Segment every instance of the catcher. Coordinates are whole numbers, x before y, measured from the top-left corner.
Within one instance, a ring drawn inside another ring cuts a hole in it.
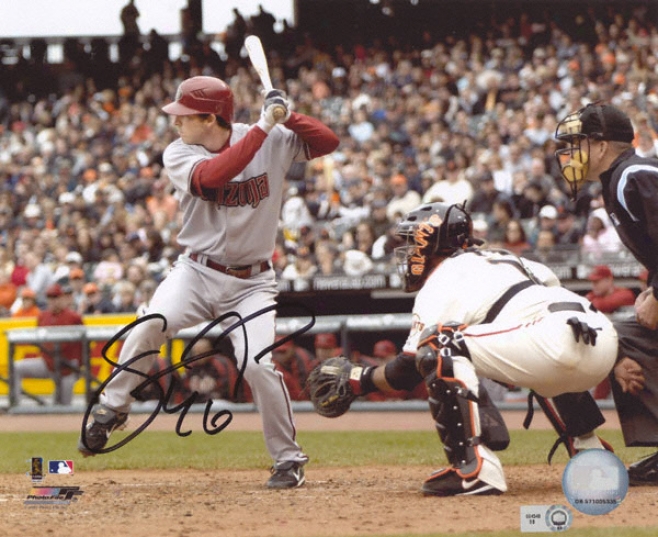
[[[450,465],[433,473],[423,484],[422,491],[425,495],[499,494],[508,490],[503,469],[487,435],[489,411],[482,412],[482,393],[478,375],[506,384],[530,388],[545,402],[561,394],[585,392],[605,378],[614,366],[617,353],[617,334],[608,317],[595,310],[585,298],[560,286],[557,277],[548,267],[503,251],[474,247],[480,243],[473,236],[471,218],[463,206],[433,203],[423,205],[406,215],[396,228],[396,235],[407,244],[396,249],[398,268],[407,292],[419,291],[415,299],[411,330],[401,354],[384,366],[361,367],[341,357],[328,360],[314,369],[309,378],[309,390],[316,412],[333,418],[345,412],[356,397],[375,390],[412,389],[423,380],[427,385],[430,409]],[[575,449],[604,448],[598,437],[585,427],[589,433],[573,438]]]

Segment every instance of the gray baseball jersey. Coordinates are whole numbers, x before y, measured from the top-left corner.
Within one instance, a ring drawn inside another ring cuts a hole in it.
[[[225,265],[249,265],[271,258],[274,248],[282,200],[285,174],[294,160],[306,160],[302,142],[292,131],[277,126],[270,133],[254,157],[241,172],[221,189],[215,204],[192,195],[190,188],[193,169],[202,161],[216,156],[202,146],[185,144],[179,139],[168,146],[164,153],[164,163],[179,200],[183,216],[183,222],[178,237],[178,243],[189,251],[200,252]],[[233,124],[230,142],[232,146],[244,136],[250,127],[245,124]]]

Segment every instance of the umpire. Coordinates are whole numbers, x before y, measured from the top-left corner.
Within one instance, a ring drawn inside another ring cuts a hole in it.
[[[656,352],[658,345],[658,159],[640,157],[635,152],[633,144],[635,134],[631,120],[623,111],[613,105],[596,102],[588,105],[559,122],[555,138],[563,145],[555,152],[563,177],[570,184],[574,200],[585,181],[601,181],[605,208],[621,239],[625,245],[648,271],[647,289],[636,298],[634,317],[614,323],[619,335],[619,356],[612,374],[613,393],[626,446],[658,446],[658,373]],[[635,485],[658,485],[658,452],[629,466],[630,484]]]

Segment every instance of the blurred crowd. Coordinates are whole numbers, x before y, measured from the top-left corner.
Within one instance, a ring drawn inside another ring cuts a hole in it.
[[[637,152],[655,156],[658,142],[658,27],[645,4],[629,4],[623,9],[572,7],[557,18],[545,13],[540,20],[520,11],[517,17],[492,21],[487,31],[445,35],[423,34],[421,47],[410,47],[396,39],[358,43],[315,43],[309,34],[287,26],[277,34],[266,15],[245,19],[235,10],[236,22],[221,36],[184,35],[182,56],[169,59],[166,40],[152,31],[113,64],[101,39],[87,46],[67,40],[63,65],[48,65],[43,54],[0,65],[0,309],[4,317],[20,312],[26,299],[43,309],[46,289],[56,281],[73,295],[74,309],[83,314],[136,312],[181,252],[176,241],[181,215],[162,164],[162,151],[177,135],[159,108],[171,100],[181,79],[204,73],[227,80],[236,95],[235,122],[256,122],[260,112],[260,85],[239,45],[248,31],[268,35],[273,85],[286,90],[297,110],[319,117],[338,133],[342,144],[332,155],[290,168],[274,264],[282,279],[391,272],[395,222],[422,201],[465,202],[474,215],[476,232],[489,243],[544,260],[584,259],[593,265],[624,256],[625,251],[601,206],[600,192],[593,186],[573,202],[555,161],[553,136],[558,119],[596,99],[610,100],[630,114],[636,131]]]
[[[215,344],[211,339],[202,338],[194,343],[187,354],[185,367],[179,366],[169,374],[160,376],[157,385],[146,385],[138,398],[143,401],[160,399],[171,390],[170,400],[177,404],[193,397],[193,403],[204,403],[210,400],[224,400],[239,403],[254,402],[249,385],[242,380],[232,348],[228,339]],[[273,352],[273,364],[282,375],[292,401],[309,401],[310,396],[306,383],[312,369],[327,359],[345,354],[345,349],[341,346],[337,334],[323,331],[314,335],[308,348],[291,339],[278,335]],[[375,342],[367,354],[356,351],[349,353],[352,361],[363,366],[383,365],[394,359],[400,351],[391,339],[382,339]],[[368,401],[427,399],[427,392],[424,382],[412,391],[399,391],[388,393],[375,392],[361,398]],[[149,374],[155,378],[163,371],[171,366],[166,359],[159,357]]]

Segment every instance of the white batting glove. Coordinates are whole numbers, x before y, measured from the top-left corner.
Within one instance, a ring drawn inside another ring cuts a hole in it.
[[[273,129],[277,122],[274,116],[275,107],[271,106],[268,108],[262,107],[260,118],[256,124],[260,128],[267,134]]]
[[[261,92],[264,98],[264,108],[266,109],[273,106],[275,109],[281,107],[285,110],[284,114],[277,119],[277,123],[283,124],[290,118],[292,110],[292,104],[285,92],[282,90],[274,89],[267,92],[264,90]]]

